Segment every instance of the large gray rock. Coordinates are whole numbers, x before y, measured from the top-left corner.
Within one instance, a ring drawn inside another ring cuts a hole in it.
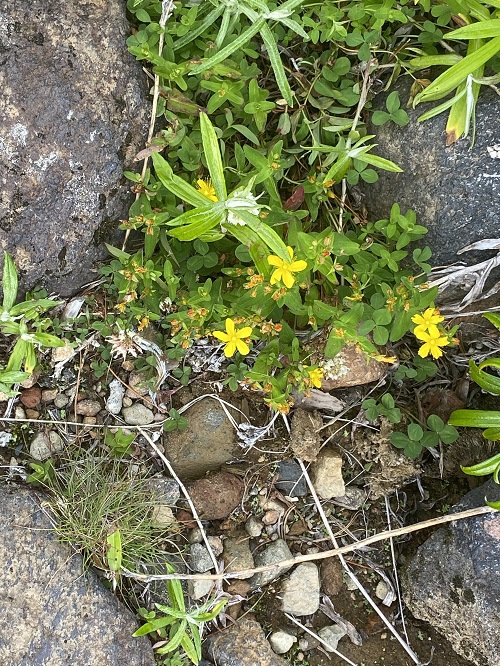
[[[493,513],[455,522],[438,530],[420,547],[410,563],[404,576],[405,600],[412,613],[417,617],[427,621],[447,638],[456,651],[477,666],[500,666],[500,617],[498,612],[500,595],[500,513]],[[483,505],[486,497],[493,501],[500,501],[500,487],[491,481],[470,492],[451,510],[455,512]]]
[[[433,252],[432,265],[439,265],[464,259],[468,264],[475,258],[481,260],[488,258],[487,252],[456,256],[456,251],[473,242],[487,238],[497,238],[500,224],[500,159],[491,158],[487,148],[500,143],[500,131],[499,127],[500,101],[495,91],[482,87],[476,110],[477,129],[474,146],[470,150],[470,138],[463,139],[446,148],[445,128],[447,120],[447,112],[420,124],[417,119],[423,112],[439,103],[420,105],[415,109],[407,109],[411,122],[403,128],[391,122],[381,127],[370,127],[370,133],[376,134],[376,153],[395,162],[403,169],[403,173],[379,172],[379,180],[374,184],[362,185],[369,219],[374,221],[388,217],[393,202],[399,203],[403,214],[409,207],[417,212],[417,222],[430,230],[421,243],[429,245]],[[409,97],[409,85],[405,82],[397,82],[403,109]],[[381,95],[374,100],[375,108],[385,109],[385,96]]]
[[[5,666],[60,666],[65,663],[74,666],[154,666],[155,661],[152,648],[147,638],[133,638],[132,633],[139,627],[134,617],[100,581],[92,572],[83,573],[81,557],[59,542],[33,491],[0,485],[0,650],[0,665]]]
[[[103,250],[97,246],[103,240],[111,240],[117,221],[126,214],[132,199],[123,175],[123,164],[129,164],[146,137],[148,102],[140,66],[127,51],[125,42],[129,29],[123,0],[89,0],[62,4],[57,0],[0,0],[0,116],[2,120],[0,131],[0,248],[10,251],[22,274],[21,287],[28,288],[38,281],[66,296],[94,277],[90,271]]]

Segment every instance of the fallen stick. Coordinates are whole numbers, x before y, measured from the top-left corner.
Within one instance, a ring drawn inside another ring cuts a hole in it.
[[[450,514],[392,530],[388,530],[348,545],[317,553],[302,555],[272,564],[234,572],[218,574],[179,574],[149,575],[134,573],[122,567],[122,575],[146,582],[157,580],[179,579],[188,580],[212,580],[245,578],[256,573],[273,571],[277,572],[303,562],[323,560],[341,554],[350,553],[368,545],[431,527],[484,514],[494,513],[496,510],[488,506],[485,506]]]

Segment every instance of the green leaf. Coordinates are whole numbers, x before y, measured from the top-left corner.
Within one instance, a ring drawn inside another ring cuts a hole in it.
[[[252,231],[254,231],[257,235],[266,245],[271,251],[285,261],[290,262],[290,257],[287,248],[283,241],[275,231],[270,226],[266,224],[254,215],[244,210],[238,210],[238,215]],[[226,224],[227,229],[232,231],[232,229],[236,225]]]
[[[428,427],[432,430],[437,433],[440,433],[443,429],[445,427],[445,423],[443,422],[441,418],[434,414],[433,414],[428,417],[427,422]]]
[[[191,75],[199,74],[211,68],[229,58],[233,53],[241,48],[250,41],[253,36],[265,25],[265,20],[263,17],[259,17],[253,25],[252,25],[212,57],[205,60],[199,65],[196,66],[191,69]]]
[[[492,457],[485,460],[475,465],[471,466],[461,466],[462,471],[466,474],[476,476],[485,476],[494,473],[496,469],[500,466],[500,454],[497,454]]]
[[[163,616],[165,617],[156,618],[148,622],[143,625],[131,635],[134,637],[138,637],[144,635],[155,632],[159,629],[163,628],[172,624],[177,621],[177,618],[170,616]]]
[[[469,362],[469,370],[471,379],[477,383],[481,388],[496,395],[500,395],[500,377],[492,375],[479,369],[472,359]]]
[[[408,425],[407,430],[408,434],[408,438],[412,441],[420,441],[423,435],[423,431],[422,427],[418,424],[413,423]]]
[[[157,152],[152,153],[152,159],[157,176],[166,188],[180,199],[196,207],[207,206],[207,198],[181,178],[175,175],[167,161]]]
[[[168,230],[168,235],[175,237],[182,241],[188,241],[197,239],[205,233],[224,222],[224,214],[218,206],[211,205],[201,208],[197,208],[182,215],[169,222],[174,222],[182,218],[182,222],[187,222],[187,224]]]
[[[490,20],[477,22],[471,24],[457,29],[446,34],[446,39],[455,39],[459,40],[464,39],[473,39],[490,38],[500,36],[500,19],[488,19]]]
[[[405,433],[399,432],[393,432],[391,435],[390,440],[393,445],[398,448],[405,448],[411,442]]]
[[[449,425],[458,426],[484,428],[496,428],[500,427],[500,411],[477,410],[463,409],[461,410],[457,410],[452,413],[448,421]]]
[[[403,171],[400,167],[393,162],[384,158],[374,155],[371,153],[365,153],[357,156],[356,159],[362,162],[390,172],[399,173]]]
[[[6,252],[4,252],[4,264],[2,281],[3,295],[3,309],[6,311],[10,311],[14,304],[17,297],[18,287],[18,280],[17,271],[11,256]]]
[[[200,113],[200,124],[202,136],[202,140],[204,153],[214,189],[217,197],[220,201],[224,201],[227,197],[226,184],[225,184],[223,164],[216,133],[213,126],[208,117],[205,113]]]
[[[172,636],[167,644],[161,647],[157,650],[158,654],[165,654],[173,651],[177,649],[180,645],[185,634],[187,627],[187,620],[182,619],[179,624],[177,629]]]
[[[498,427],[488,428],[483,431],[483,435],[487,440],[492,441],[496,441],[500,439],[500,426]]]
[[[214,23],[223,12],[225,8],[224,3],[220,3],[216,8],[212,10],[196,28],[191,28],[188,33],[174,42],[173,47],[175,51],[181,50],[187,45],[203,33],[208,28],[212,27]]]
[[[277,46],[274,34],[265,22],[260,29],[260,34],[265,45],[273,70],[276,82],[281,93],[289,106],[293,108],[293,100],[292,93]]]
[[[121,534],[119,530],[117,529],[107,536],[106,540],[108,545],[107,554],[107,563],[110,571],[119,572],[122,564],[122,549]]]
[[[483,316],[499,330],[500,330],[500,316],[499,314],[491,313],[484,313]]]
[[[449,92],[454,89],[472,73],[477,69],[486,63],[497,54],[500,49],[500,37],[496,37],[488,42],[473,53],[467,56],[439,76],[425,89],[415,97],[414,105],[423,102],[438,100]]]

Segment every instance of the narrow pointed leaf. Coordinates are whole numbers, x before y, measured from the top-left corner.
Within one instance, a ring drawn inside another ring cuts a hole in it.
[[[211,27],[224,10],[224,6],[222,2],[221,4],[210,12],[202,21],[198,26],[191,30],[185,35],[174,42],[173,46],[174,50],[179,50],[183,48],[198,37],[200,35],[207,29]]]
[[[195,206],[207,206],[207,199],[197,190],[181,178],[175,175],[167,161],[162,156],[157,153],[152,153],[152,159],[157,176],[165,187],[183,201]]]
[[[236,51],[244,46],[265,24],[265,19],[261,17],[229,44],[213,56],[191,69],[191,74],[199,74],[211,68],[227,59]]]
[[[11,256],[6,252],[4,252],[4,266],[2,279],[3,299],[3,309],[9,311],[13,306],[17,297],[18,287],[18,280],[17,271]]]
[[[225,183],[223,165],[218,139],[214,128],[208,117],[205,113],[200,113],[200,124],[202,136],[202,140],[204,153],[214,189],[217,197],[220,201],[224,201],[227,197],[226,185]]]
[[[287,248],[280,236],[268,225],[263,222],[257,217],[247,211],[238,210],[238,214],[248,227],[257,234],[257,235],[266,245],[271,251],[285,261],[290,262],[290,257]]]
[[[499,427],[500,419],[500,412],[484,410],[475,410],[463,409],[461,410],[457,410],[452,413],[448,421],[449,425],[481,428],[494,428]]]
[[[266,23],[260,28],[260,34],[266,47],[274,73],[277,84],[281,93],[289,106],[293,108],[293,102],[292,91],[288,82],[287,76],[279,53],[275,39],[274,34]]]
[[[398,173],[403,171],[400,167],[393,162],[384,158],[374,155],[370,153],[365,153],[355,158],[360,161],[365,163],[390,172]]]
[[[500,37],[496,37],[485,44],[474,53],[467,56],[447,70],[431,83],[427,88],[417,95],[414,101],[414,106],[421,102],[434,101],[441,98],[459,85],[467,76],[486,63],[500,51]]]
[[[167,234],[183,241],[195,240],[215,227],[224,221],[224,214],[218,209],[214,207],[203,208],[199,208],[184,214],[180,216],[183,220],[190,223],[183,226],[179,226],[168,231]]]
[[[459,40],[464,39],[475,39],[490,38],[500,36],[500,19],[490,19],[487,21],[482,21],[473,23],[455,30],[446,34],[446,39],[455,39]]]

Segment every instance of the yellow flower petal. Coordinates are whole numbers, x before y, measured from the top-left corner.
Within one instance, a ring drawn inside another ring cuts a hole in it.
[[[235,344],[235,345],[237,349],[242,355],[246,355],[249,353],[250,349],[248,345],[242,340],[240,339],[236,339]]]
[[[272,266],[280,267],[285,263],[282,259],[275,255],[271,255],[267,257],[267,259],[268,263]]]
[[[235,340],[231,340],[224,348],[224,352],[225,356],[229,358],[233,356],[236,350],[237,345]]]
[[[292,263],[288,266],[288,270],[292,272],[300,272],[306,269],[307,267],[307,263],[303,260],[299,260]]]
[[[270,280],[270,284],[273,285],[277,282],[281,280],[282,276],[282,270],[281,268],[277,268],[272,274]]]
[[[252,333],[252,328],[250,327],[245,327],[241,329],[236,334],[238,338],[242,339],[250,337]]]
[[[295,281],[295,279],[292,274],[289,270],[283,269],[282,272],[282,276],[281,278],[286,288],[290,289],[293,285]]]
[[[220,331],[214,331],[213,334],[213,336],[223,342],[228,342],[230,338],[231,337],[227,335],[227,333]]]
[[[235,332],[235,327],[234,322],[232,319],[228,318],[226,320],[226,330],[227,334],[231,337],[234,336]]]

